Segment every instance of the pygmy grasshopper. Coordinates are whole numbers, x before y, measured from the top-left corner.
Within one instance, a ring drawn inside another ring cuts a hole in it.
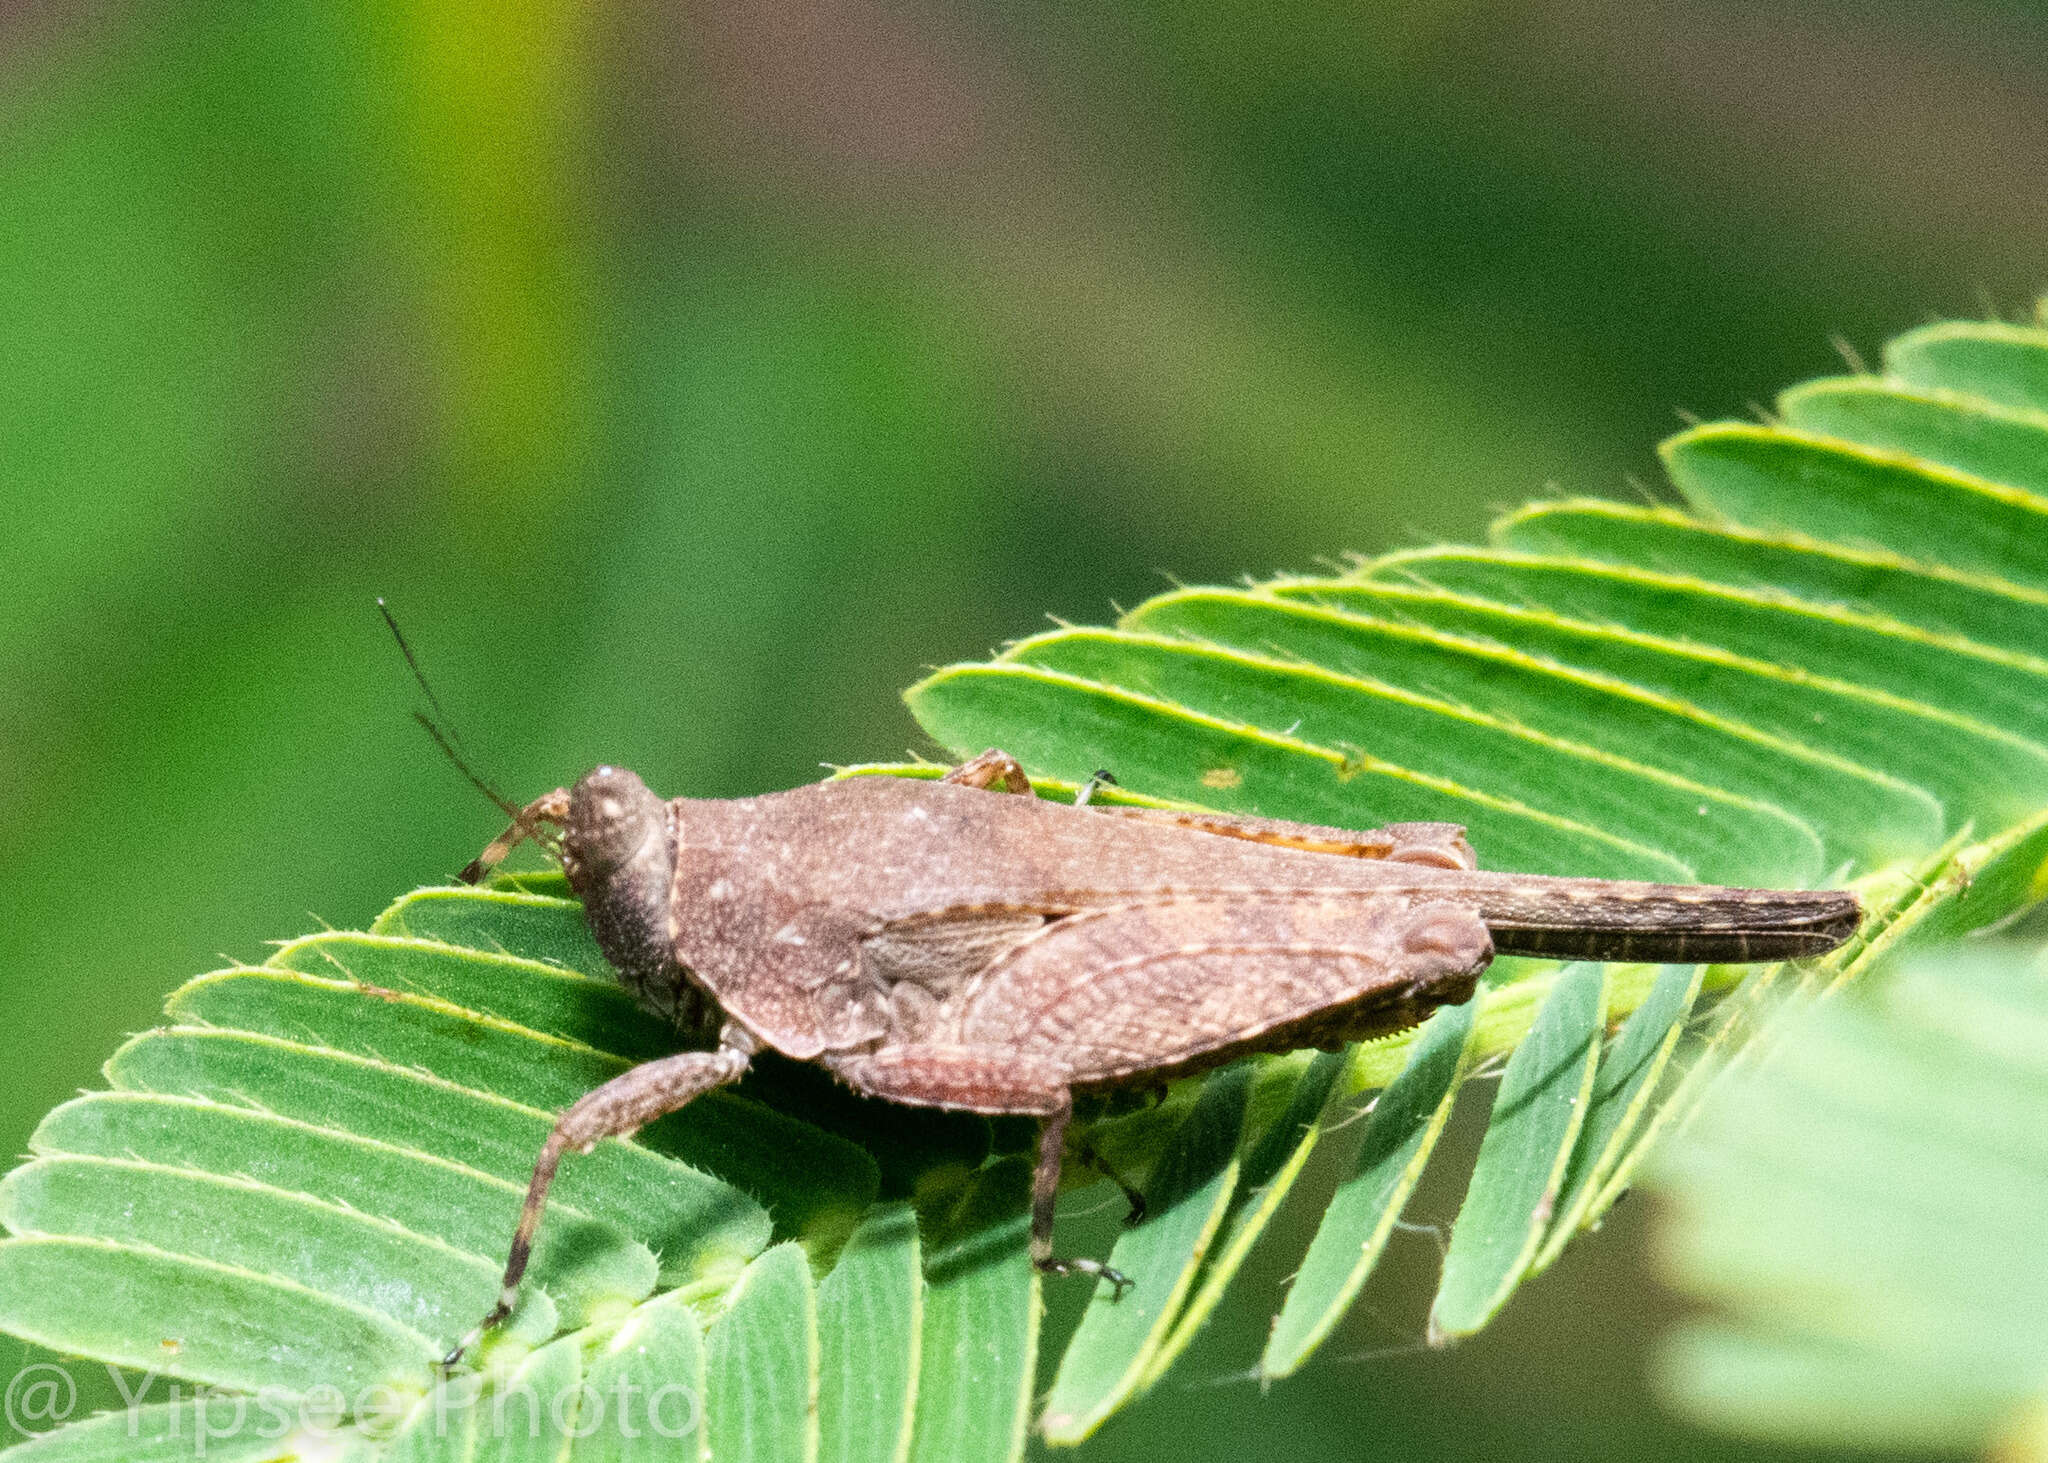
[[[1464,1002],[1495,953],[1661,962],[1776,960],[1819,954],[1849,937],[1861,916],[1855,896],[1484,873],[1456,825],[1409,822],[1365,833],[1257,818],[1045,802],[1012,757],[993,749],[934,782],[865,775],[739,800],[660,800],[633,772],[605,765],[530,804],[469,872],[502,858],[516,842],[558,826],[560,859],[602,951],[642,1003],[683,1026],[717,1031],[716,1046],[647,1061],[590,1093],[563,1113],[541,1150],[507,1261],[501,1299],[477,1334],[510,1314],[554,1173],[564,1155],[637,1128],[742,1075],[761,1048],[821,1064],[856,1091],[903,1103],[1042,1119],[1031,1216],[1031,1257],[1042,1270],[1115,1276],[1095,1261],[1054,1259],[1050,1239],[1065,1136],[1075,1093],[1160,1082],[1251,1054],[1336,1044],[1411,1027],[1440,1005]]]

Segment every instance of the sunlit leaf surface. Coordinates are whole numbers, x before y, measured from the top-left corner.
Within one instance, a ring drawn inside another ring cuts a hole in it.
[[[1668,1274],[1715,1313],[1683,1331],[1662,1360],[1665,1391],[1697,1416],[1760,1437],[1992,1452],[2009,1442],[2013,1456],[2032,1456],[2048,1388],[2048,1335],[2040,1324],[2048,1283],[2040,1258],[2048,1246],[2048,976],[2037,952],[1995,946],[1917,958],[1896,976],[1840,999],[1800,1004],[1759,1062],[1737,1073],[1653,1164],[1655,1185],[1675,1212],[1661,1255]]]
[[[1506,1067],[1468,1190],[1445,1257],[1443,1279],[1429,1322],[1432,1339],[1451,1339],[1476,1332],[1490,1320],[1529,1268],[1556,1207],[1593,1088],[1609,996],[1603,967],[1583,964],[1570,967],[1556,980],[1527,1037],[1517,1046]]]
[[[949,755],[1007,747],[1056,795],[1106,766],[1118,797],[1361,827],[1417,818],[1462,822],[1487,868],[1782,886],[1861,881],[1871,923],[1816,973],[1501,964],[1472,1005],[1351,1053],[1246,1062],[1084,1134],[1145,1190],[1149,1212],[1105,1256],[1137,1284],[1091,1301],[1037,1417],[1040,1284],[1025,1252],[1029,1126],[870,1104],[805,1067],[764,1059],[746,1084],[566,1164],[515,1320],[465,1374],[434,1365],[489,1304],[526,1177],[555,1111],[672,1040],[614,985],[558,877],[409,895],[364,932],[324,932],[283,945],[261,966],[202,975],[106,1064],[108,1089],[59,1106],[0,1190],[0,1328],[57,1350],[229,1393],[70,1427],[6,1456],[41,1463],[200,1456],[247,1461],[313,1456],[304,1434],[252,1437],[227,1401],[339,1388],[348,1402],[317,1456],[387,1459],[716,1457],[997,1462],[1018,1456],[1034,1421],[1057,1443],[1081,1440],[1163,1376],[1219,1305],[1277,1311],[1263,1372],[1299,1370],[1361,1292],[1470,1070],[1506,1062],[1433,1311],[1438,1340],[1476,1330],[1604,1211],[1649,1154],[1670,1148],[1669,1185],[1698,1199],[1675,1265],[1733,1317],[1688,1343],[1690,1405],[1758,1431],[1809,1432],[1847,1410],[1932,1440],[1982,1437],[2040,1377],[2037,1297],[2008,1283],[1979,1335],[1954,1330],[1952,1305],[2028,1267],[1995,1259],[2042,1212],[1928,1134],[1994,1132],[1955,1104],[1973,1093],[2004,1134],[2040,1131],[1991,1073],[2029,1060],[2025,980],[1969,992],[1908,981],[1883,1008],[1854,1005],[1864,972],[1892,953],[1995,923],[2041,895],[2048,833],[2048,333],[1951,323],[1895,341],[1883,375],[1807,383],[1780,399],[1780,422],[1700,426],[1664,445],[1683,507],[1538,503],[1496,523],[1491,548],[1408,551],[1328,575],[1161,594],[1108,628],[1060,628],[914,686],[911,710]],[[1337,1193],[1284,1296],[1232,1283],[1307,1163],[1339,1163]],[[1904,1168],[1877,1186],[1905,1206],[1939,1193],[1941,1212],[1843,1221],[1838,1200],[1874,1122]],[[1835,1304],[1901,1269],[1879,1251],[1968,1219],[1996,1230],[1912,1271],[1892,1313]],[[1777,996],[1847,986],[1808,1026],[1772,1028]],[[1979,1064],[1934,1097],[1898,1085],[1968,1049]],[[652,1437],[618,1401],[659,1395],[677,1436]],[[1719,1073],[1750,1082],[1741,1133],[1714,1099]],[[1802,1186],[1769,1187],[1772,1155],[1797,1140]],[[1906,1381],[1886,1391],[1857,1348],[1877,1347]],[[1948,1384],[1961,1400],[1935,1421],[1914,1399]],[[1824,1118],[1804,1137],[1771,1117],[1795,1109]],[[1791,1280],[1834,1275],[1850,1290],[1809,1295]],[[1891,1077],[1867,1050],[1912,1047]]]

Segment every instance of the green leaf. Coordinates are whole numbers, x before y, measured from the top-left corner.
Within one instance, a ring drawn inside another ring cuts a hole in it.
[[[582,905],[572,898],[532,893],[516,888],[479,889],[463,887],[418,890],[399,899],[372,924],[371,934],[405,936],[557,966],[572,973],[592,976],[608,969],[583,917]]]
[[[674,1050],[672,1034],[644,1018],[629,992],[612,980],[595,978],[548,963],[448,946],[434,949],[413,938],[344,932],[326,932],[279,946],[259,972],[225,972],[216,978],[221,989],[202,984],[187,990],[180,1010],[209,1020],[216,1004],[240,994],[237,981],[278,978],[275,971],[301,972],[316,979],[307,988],[321,991],[347,987],[380,997],[394,1006],[392,1026],[417,1031],[415,1013],[424,1007],[463,1017],[490,1017],[490,1023],[601,1049],[619,1059],[639,1062]],[[258,1001],[266,1013],[277,1008],[267,994]],[[310,1023],[303,1029],[318,1034],[321,1027]]]
[[[808,1262],[800,1246],[788,1242],[771,1249],[753,1263],[734,1290],[729,1308],[712,1327],[707,1338],[706,1392],[707,1438],[712,1457],[758,1463],[797,1463],[815,1457],[818,1445],[818,1385],[819,1347],[813,1290]]]
[[[2048,592],[1874,549],[1764,533],[1733,524],[1704,522],[1671,509],[1602,502],[1580,501],[1533,505],[1497,522],[1492,537],[1502,548],[1540,555],[1624,564],[1726,584],[1769,588],[1818,605],[1839,604],[1935,632],[1969,637],[1982,644],[2032,656],[2048,655]]]
[[[1980,398],[1984,402],[2030,411],[2048,411],[2048,335],[2039,329],[1994,322],[1940,322],[1904,334],[1888,344],[1884,354],[1886,374],[1906,384]]]
[[[1528,1268],[1532,1276],[1548,1268],[1578,1231],[1594,1226],[1612,1200],[1607,1187],[1620,1169],[1699,993],[1705,970],[1697,966],[1663,966],[1649,995],[1633,1012],[1598,1063],[1594,1083],[1547,1237]]]
[[[1291,584],[1285,597],[1191,590],[1161,597],[1131,612],[1126,627],[1189,636],[1339,667],[1369,668],[1371,676],[1460,705],[1476,705],[1566,743],[1581,743],[1682,777],[1706,776],[1735,792],[1796,812],[1827,839],[1876,863],[1937,837],[1943,823],[1941,803],[1925,790],[1836,752],[1758,727],[1747,720],[1755,687],[1741,689],[1738,716],[1721,715],[1676,689],[1639,682],[1605,661],[1619,640],[1595,638],[1584,665],[1517,647],[1517,636],[1541,617],[1495,614],[1473,636],[1432,628],[1419,615],[1436,597],[1392,586],[1353,589],[1331,582],[1313,596]],[[1561,845],[1532,829],[1530,847],[1485,804],[1465,809],[1465,821],[1493,867],[1671,878],[1678,858],[1645,850],[1625,858],[1577,844]],[[1661,835],[1646,822],[1635,829],[1631,848]],[[1351,816],[1377,822],[1379,806],[1367,804]]]
[[[237,1393],[124,1409],[68,1425],[6,1452],[9,1463],[184,1463],[198,1457],[217,1463],[276,1463],[308,1456],[307,1442],[317,1442],[324,1451],[311,1455],[338,1463],[365,1463],[371,1452],[370,1442],[344,1433],[293,1432],[288,1411],[282,1420],[262,1412],[247,1395]]]
[[[380,1218],[247,1180],[107,1158],[51,1157],[35,1160],[0,1181],[0,1222],[15,1234],[63,1234],[188,1256],[294,1284],[386,1318],[447,1351],[497,1298],[499,1266]],[[524,1295],[511,1332],[544,1339],[555,1334],[560,1321],[553,1301],[536,1287]],[[641,1298],[655,1280],[650,1256],[641,1288],[617,1297],[628,1304]]]
[[[914,1463],[999,1463],[1022,1456],[1035,1372],[1040,1305],[1038,1276],[1029,1261],[1027,1204],[1031,1185],[1031,1164],[1013,1157],[981,1170],[948,1214],[934,1223],[925,1266],[927,1284],[912,1451]]]
[[[585,1411],[578,1419],[579,1438],[570,1452],[571,1462],[661,1463],[695,1455],[706,1447],[704,1424],[709,1390],[706,1344],[697,1317],[684,1305],[670,1303],[646,1306],[625,1321],[587,1363],[587,1385],[581,1390]],[[601,1401],[604,1426],[594,1426],[593,1410]],[[744,1302],[744,1292],[724,1321],[729,1324]],[[729,1456],[778,1456],[735,1449]],[[782,1251],[780,1247],[756,1262],[757,1267]]]
[[[1736,655],[1797,669],[1812,677],[1886,691],[1902,703],[1933,703],[1979,723],[2024,737],[2041,723],[2048,706],[2048,662],[1979,644],[1961,635],[1936,634],[1901,621],[1767,591],[1721,585],[1686,575],[1551,559],[1451,550],[1432,550],[1391,557],[1373,570],[1377,577],[1407,576],[1430,586],[1502,606],[1540,606],[1577,623],[1609,624],[1625,613],[1632,631],[1677,641],[1692,636],[1703,623],[1713,625],[1713,644]]]
[[[204,1100],[139,1093],[94,1093],[57,1108],[38,1127],[30,1145],[39,1154],[134,1160],[196,1175],[236,1175],[288,1195],[310,1196],[364,1215],[373,1215],[474,1258],[491,1255],[513,1230],[524,1187],[455,1163],[353,1134]],[[652,1252],[613,1225],[594,1221],[559,1201],[551,1206],[529,1264],[535,1287],[551,1297],[565,1326],[586,1325],[595,1311],[628,1303],[651,1292],[658,1276]]]
[[[1425,1023],[1400,1073],[1372,1102],[1354,1172],[1338,1186],[1272,1328],[1260,1364],[1261,1375],[1272,1379],[1291,1375],[1324,1341],[1349,1308],[1378,1259],[1450,1115],[1475,1028],[1476,1002],[1440,1010]]]
[[[285,1279],[202,1258],[89,1238],[28,1233],[0,1242],[0,1323],[8,1332],[57,1350],[236,1390],[283,1389],[297,1395],[328,1384],[352,1396],[379,1385],[424,1393],[430,1361],[439,1354],[431,1337],[366,1307]]]
[[[2048,415],[2036,409],[2003,408],[1987,401],[1958,401],[1956,392],[1928,391],[1866,376],[1810,382],[1780,394],[1777,405],[1782,420],[1791,427],[1901,453],[1978,477],[2008,483],[2038,493],[2048,489]]]
[[[1141,1386],[1153,1385],[1183,1353],[1223,1299],[1232,1281],[1316,1150],[1325,1128],[1321,1117],[1353,1063],[1350,1051],[1319,1052],[1292,1083],[1288,1105],[1243,1159],[1232,1198],[1198,1276],[1199,1285],[1149,1363]]]
[[[581,1409],[586,1383],[581,1336],[572,1334],[522,1358],[510,1372],[499,1377],[489,1396],[479,1401],[480,1431],[500,1449],[498,1463],[559,1463],[566,1452],[573,1461],[580,1442],[571,1442],[585,1427]],[[695,1387],[700,1428],[703,1387],[702,1349],[699,1343],[693,1357],[686,1352],[661,1378],[659,1387],[675,1383]],[[682,1417],[673,1418],[678,1432],[685,1431]],[[683,1452],[679,1445],[669,1456]]]
[[[2033,811],[2048,794],[2048,749],[1954,710],[1843,679],[1818,677],[1797,667],[1798,650],[1789,642],[1775,659],[1763,659],[1707,642],[1697,629],[1681,638],[1437,591],[1387,584],[1291,587],[1289,592],[1347,608],[1365,605],[1384,614],[1397,614],[1462,638],[1503,639],[1584,675],[1619,674],[1633,686],[1690,704],[1713,717],[1731,739],[1739,726],[1785,743],[1813,743],[1820,735],[1839,754],[1934,798],[1956,818],[2010,820]],[[1840,839],[1829,851],[1836,857],[1873,861],[1895,857],[1957,826],[1932,820],[1898,824],[1884,841]],[[1729,840],[1722,859],[1739,859],[1740,845]]]
[[[1527,767],[1528,814],[1559,824],[1586,824],[1616,831],[1643,824],[1670,829],[1680,838],[1701,824],[1700,803],[1716,804],[1717,824],[1745,841],[1758,865],[1785,879],[1811,878],[1818,872],[1822,852],[1811,828],[1778,809],[1480,712],[1358,678],[1173,640],[1064,631],[1028,640],[1009,650],[1004,660],[1145,690],[1176,704],[1267,727],[1292,719],[1298,739],[1312,740],[1318,728],[1373,726],[1373,757],[1408,776],[1467,788],[1490,774]],[[1672,852],[1694,863],[1713,863],[1713,848],[1675,845]],[[1437,811],[1459,822],[1454,809]],[[1460,734],[1446,737],[1447,721]]]
[[[1552,1218],[1590,1097],[1606,1018],[1606,969],[1598,965],[1575,965],[1560,973],[1529,1034],[1510,1057],[1468,1191],[1453,1230],[1429,1324],[1433,1344],[1472,1334],[1490,1320],[1530,1267]]]
[[[478,1434],[484,1420],[481,1404],[486,1385],[486,1378],[473,1372],[456,1372],[441,1378],[394,1427],[365,1429],[370,1441],[383,1444],[382,1457],[389,1463],[431,1463],[437,1459],[474,1456],[480,1441]]]
[[[1715,1424],[1765,1436],[1832,1447],[1860,1447],[1885,1453],[1958,1451],[1957,1439],[1995,1437],[2010,1417],[2014,1399],[2008,1389],[1967,1369],[1927,1365],[1910,1356],[1889,1356],[1876,1368],[1868,1352],[1819,1340],[1750,1332],[1703,1323],[1686,1329],[1661,1352],[1659,1375],[1676,1404]]]
[[[1935,873],[1910,906],[1899,914],[1889,934],[1894,942],[1918,946],[1969,935],[1997,924],[2015,911],[2048,896],[2048,811],[1991,838],[1959,849],[1937,865]]]
[[[1102,1279],[1066,1352],[1047,1399],[1041,1426],[1049,1442],[1072,1444],[1089,1436],[1110,1414],[1139,1391],[1227,1211],[1238,1180],[1238,1153],[1251,1074],[1242,1064],[1208,1082],[1196,1107],[1165,1150],[1148,1186],[1146,1215],[1117,1239],[1107,1262],[1131,1283],[1123,1288]]]
[[[911,690],[908,697],[921,722],[944,742],[986,740],[1009,749],[1031,767],[1075,779],[1112,760],[1119,780],[1159,797],[1211,805],[1225,811],[1271,805],[1272,795],[1288,788],[1290,814],[1302,821],[1361,827],[1379,821],[1452,820],[1486,832],[1507,858],[1576,860],[1578,867],[1604,875],[1684,878],[1690,870],[1682,861],[1572,818],[1545,812],[1521,800],[1483,794],[1431,773],[1300,739],[1287,730],[1269,730],[1117,686],[1006,663],[949,670]]]
[[[1662,1386],[1693,1415],[1756,1436],[1982,1450],[2037,1420],[2048,1401],[2048,1341],[2040,1324],[2048,1283],[2038,1257],[2048,1248],[2048,981],[2038,953],[1992,947],[1920,957],[1833,1000],[1797,1003],[1763,1057],[1721,1082],[1695,1122],[1661,1153],[1652,1180],[1675,1214],[1663,1257],[1671,1279],[1721,1315],[1686,1334],[1664,1360]]]
[[[107,1073],[118,1089],[204,1098],[339,1131],[476,1169],[522,1189],[552,1122],[548,1114],[385,1062],[247,1032],[173,1027],[139,1037],[115,1054]],[[669,1259],[665,1272],[683,1278],[735,1268],[766,1242],[768,1216],[746,1196],[633,1144],[609,1143],[565,1166],[556,1186],[563,1203],[606,1221]]]
[[[1162,594],[1107,628],[1066,627],[1019,642],[990,663],[945,668],[907,693],[922,725],[954,756],[1004,744],[1053,793],[1106,766],[1122,781],[1104,800],[1234,811],[1360,828],[1407,818],[1463,822],[1486,868],[1748,884],[1859,881],[1870,917],[1859,937],[1809,970],[1700,973],[1701,1036],[1686,1035],[1695,973],[1501,961],[1472,1006],[1349,1053],[1267,1060],[1174,1089],[1148,1110],[1108,1113],[1076,1137],[1148,1184],[1156,1213],[1112,1249],[1140,1284],[1116,1304],[1096,1299],[1058,1372],[1038,1357],[1039,1282],[1026,1253],[1030,1122],[896,1109],[848,1094],[821,1072],[764,1054],[746,1083],[564,1165],[516,1328],[483,1350],[481,1382],[438,1377],[429,1363],[487,1300],[535,1154],[560,1108],[676,1040],[614,985],[558,873],[404,896],[367,930],[292,940],[261,967],[214,972],[173,995],[167,1023],[114,1053],[105,1092],[63,1105],[37,1131],[32,1162],[0,1185],[0,1326],[85,1356],[241,1390],[382,1384],[391,1406],[350,1412],[321,1444],[351,1457],[629,1456],[651,1451],[589,1397],[673,1373],[697,1387],[699,1439],[774,1455],[1007,1461],[1023,1451],[1035,1376],[1055,1374],[1047,1434],[1072,1441],[1161,1377],[1214,1313],[1305,1166],[1355,1160],[1283,1305],[1262,1365],[1269,1376],[1300,1368],[1361,1288],[1471,1066],[1509,1059],[1434,1314],[1443,1335],[1471,1330],[1590,1223],[1708,1099],[1804,1041],[1778,1017],[1779,993],[1840,989],[1845,1010],[1886,958],[2007,919],[2048,890],[2048,504],[2039,445],[2048,433],[2048,331],[1951,323],[1895,341],[1883,377],[1812,382],[1782,396],[1783,423],[1699,427],[1665,446],[1685,508],[1535,504],[1494,526],[1495,547],[1398,553],[1340,574]],[[1858,1335],[1767,1325],[1747,1309],[1694,1344],[1700,1377],[1741,1378],[1760,1411],[1821,1418],[1808,1375],[1853,1390],[1878,1302],[1865,1295]],[[1913,1016],[1960,1054],[1979,1042],[2018,1064],[2038,1034],[2009,1010],[1956,993]],[[1731,1254],[1730,1286],[1769,1261],[1745,1250],[1830,1214],[1790,1197],[1769,1212],[1727,1200],[1698,1252]],[[500,1438],[490,1409],[531,1378],[567,1403],[532,1436]],[[1948,1282],[1981,1277],[1964,1256],[1931,1264],[1900,1313],[1944,1337]],[[1894,1345],[1899,1372],[2003,1399],[2003,1375]],[[137,1456],[181,1457],[171,1408],[138,1414]],[[109,1447],[105,1422],[28,1444],[42,1460]],[[1915,1404],[1881,1396],[1862,1405],[1908,1432]],[[1920,1152],[1921,1174],[1967,1183],[1952,1154]],[[476,1408],[437,1422],[474,1385]],[[1932,1221],[1898,1232],[1937,1244]]]
[[[819,1288],[821,1463],[894,1463],[908,1456],[918,1387],[924,1300],[916,1215],[909,1205],[881,1205],[870,1211]]]
[[[1693,429],[1665,443],[1661,452],[1673,480],[1694,507],[1755,527],[1799,532],[1815,538],[1877,545],[1911,557],[1938,543],[1941,560],[1958,568],[2038,588],[2048,584],[2048,566],[2036,549],[2048,529],[2048,501],[2022,488],[1832,437],[1736,424],[1717,424]]]

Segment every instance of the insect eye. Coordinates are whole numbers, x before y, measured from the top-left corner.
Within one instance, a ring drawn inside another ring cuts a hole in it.
[[[564,837],[566,855],[586,878],[602,879],[633,859],[651,838],[664,831],[664,804],[637,775],[627,769],[606,765],[590,770],[572,789]]]

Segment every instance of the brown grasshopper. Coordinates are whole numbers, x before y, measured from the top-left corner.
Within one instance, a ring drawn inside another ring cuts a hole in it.
[[[1458,826],[1409,822],[1366,833],[1249,817],[1044,802],[1010,755],[993,749],[934,782],[865,775],[739,800],[660,800],[633,772],[605,765],[530,804],[469,871],[471,877],[548,823],[560,827],[559,857],[603,953],[642,1003],[684,1025],[717,1025],[717,1046],[647,1061],[591,1092],[563,1113],[541,1150],[509,1253],[500,1301],[472,1338],[508,1316],[561,1158],[634,1130],[741,1076],[761,1048],[821,1064],[856,1091],[903,1103],[1042,1119],[1031,1214],[1031,1257],[1040,1270],[1121,1278],[1096,1261],[1054,1258],[1050,1240],[1065,1137],[1075,1093],[1157,1083],[1251,1054],[1337,1044],[1411,1027],[1440,1005],[1465,1002],[1494,953],[1666,962],[1777,960],[1819,954],[1849,937],[1861,916],[1855,896],[1483,873]]]

